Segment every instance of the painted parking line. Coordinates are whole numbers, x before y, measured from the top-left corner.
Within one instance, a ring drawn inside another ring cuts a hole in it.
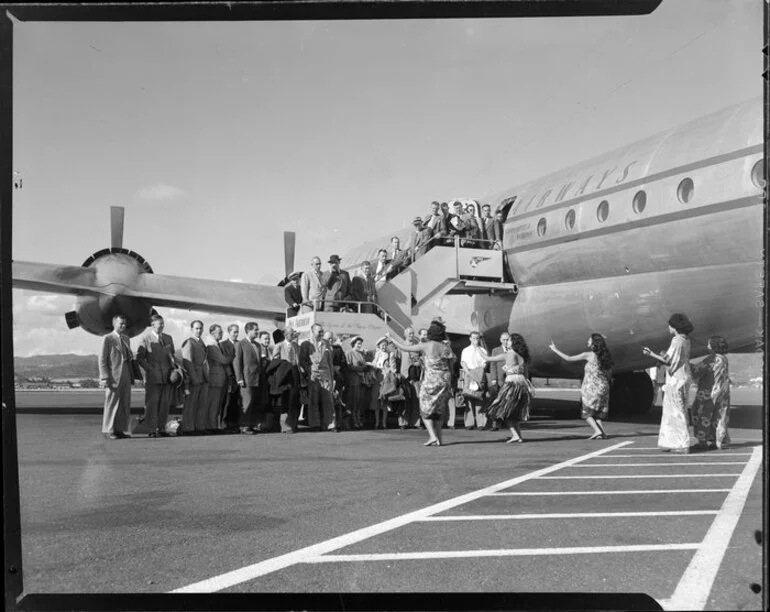
[[[544,496],[548,495],[552,496],[573,495],[628,495],[681,493],[706,493],[729,492],[733,489],[727,488],[719,488],[715,489],[667,489],[645,490],[612,490],[604,491],[600,490],[580,491],[560,491],[538,492],[501,492],[490,494],[490,496]]]
[[[506,557],[517,556],[554,556],[574,554],[599,554],[625,552],[667,551],[676,550],[693,550],[700,546],[696,543],[686,543],[682,544],[626,545],[613,546],[545,548],[498,549],[433,551],[419,552],[389,553],[356,554],[344,555],[324,555],[307,559],[305,563],[326,563],[376,561],[409,560],[463,558]]]
[[[681,454],[670,455],[659,452],[658,453],[644,454],[640,453],[636,454],[618,454],[614,453],[605,455],[606,458],[618,458],[657,457],[663,459],[671,459],[675,457],[683,459],[693,458],[698,459],[705,459],[709,457],[709,455],[700,453],[679,455]],[[725,452],[721,452],[717,455],[710,455],[715,458],[723,458],[727,456],[731,457],[736,456],[750,456],[752,452],[737,452],[731,453]],[[633,450],[631,449],[623,449],[626,450]]]
[[[694,465],[698,466],[709,465],[746,465],[746,461],[738,461],[736,462],[664,462],[632,463],[598,463],[582,464],[575,466],[583,468],[588,467],[636,467],[659,466],[667,466],[671,465],[680,466],[687,466]]]
[[[170,591],[174,593],[187,593],[216,592],[254,579],[321,556],[333,551],[393,530],[431,515],[439,513],[502,490],[562,469],[633,443],[632,441],[624,441],[536,471],[414,511],[386,521],[367,527],[276,557],[259,562]]]
[[[662,474],[636,475],[608,475],[566,476],[543,476],[537,477],[538,480],[557,479],[561,480],[584,479],[639,479],[668,478],[695,478],[718,477],[736,477],[740,474],[735,473],[731,474],[695,474],[692,473],[688,474]]]
[[[762,447],[755,447],[752,456],[743,472],[723,503],[719,512],[678,584],[671,598],[665,602],[667,610],[704,610],[720,566],[742,512],[754,479],[762,464]]]
[[[647,511],[625,512],[587,512],[565,513],[535,514],[457,515],[427,516],[419,521],[423,522],[460,521],[491,520],[563,519],[582,518],[605,518],[638,517],[684,516],[707,515],[718,515],[718,510],[696,510],[694,511]]]

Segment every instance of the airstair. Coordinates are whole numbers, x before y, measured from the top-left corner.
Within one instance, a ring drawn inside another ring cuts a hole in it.
[[[310,337],[312,326],[317,323],[345,340],[357,336],[363,337],[365,347],[375,347],[377,339],[390,331],[403,338],[405,328],[412,325],[412,319],[430,309],[435,301],[447,295],[514,294],[518,291],[515,283],[507,281],[504,254],[502,250],[478,248],[478,240],[471,245],[456,238],[447,245],[447,238],[439,238],[434,246],[429,245],[395,276],[380,286],[377,291],[378,304],[358,302],[328,302],[316,309],[286,319],[286,324],[300,333],[299,342]]]
[[[455,238],[453,243],[447,244],[445,237],[426,251],[397,275],[378,289],[378,303],[390,316],[404,326],[408,326],[413,316],[418,315],[440,298],[447,295],[514,294],[518,291],[516,284],[507,280],[504,251],[477,247],[478,242],[465,241]]]

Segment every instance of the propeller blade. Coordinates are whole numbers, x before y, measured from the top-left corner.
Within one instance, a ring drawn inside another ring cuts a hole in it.
[[[287,277],[294,272],[295,241],[296,237],[296,232],[284,231],[284,241],[285,263],[285,276]]]
[[[111,246],[118,249],[122,248],[123,242],[124,214],[124,207],[112,206],[111,209]]]
[[[74,310],[69,312],[65,313],[65,320],[67,325],[69,329],[73,329],[79,327],[80,325],[77,314]]]

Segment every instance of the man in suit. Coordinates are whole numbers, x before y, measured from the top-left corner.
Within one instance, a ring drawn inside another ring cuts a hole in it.
[[[308,411],[308,423],[311,428],[318,428],[322,431],[334,429],[340,425],[334,421],[333,376],[334,371],[332,357],[332,349],[323,338],[324,330],[320,324],[314,324],[311,329],[311,339],[304,341],[300,347],[299,363],[308,383],[308,394],[309,398]]]
[[[423,227],[429,230],[431,237],[439,237],[444,235],[446,229],[444,221],[444,217],[441,211],[441,204],[437,201],[433,201],[431,204],[431,211],[425,218],[422,223]]]
[[[408,264],[408,254],[400,246],[400,239],[396,236],[391,236],[390,245],[388,251],[388,257],[391,263],[390,265],[390,269],[387,275],[388,279],[392,278],[399,274]]]
[[[284,332],[278,329],[273,332],[274,345],[273,350],[273,362],[280,359],[291,366],[290,385],[282,394],[277,402],[280,406],[280,428],[282,433],[295,433],[297,429],[300,405],[299,397],[300,381],[298,365],[299,365],[299,348],[296,342],[298,333],[288,326]]]
[[[373,271],[375,286],[378,291],[383,286],[387,279],[391,268],[391,263],[388,259],[387,249],[382,248],[377,251],[378,258]]]
[[[337,312],[345,308],[349,308],[353,305],[347,304],[332,303],[335,301],[351,301],[351,279],[348,272],[340,268],[341,258],[337,254],[332,254],[329,259],[330,268],[328,272],[324,273],[322,281],[326,289],[326,295],[329,299],[325,304],[325,310]]]
[[[482,232],[481,221],[476,215],[476,208],[474,203],[468,203],[465,207],[465,211],[461,218],[463,219],[466,227],[466,239],[463,246],[466,246],[470,248],[481,248],[481,244],[479,241],[482,237]]]
[[[181,431],[183,435],[204,435],[207,425],[207,399],[208,365],[205,345],[201,337],[203,330],[203,322],[197,319],[191,323],[191,336],[184,340],[182,347],[182,353],[183,367],[187,375],[187,382],[182,419]]]
[[[504,384],[506,374],[503,369],[504,362],[490,362],[488,394],[487,402],[491,402],[496,397],[497,393]],[[491,355],[493,357],[508,352],[507,343],[510,336],[509,332],[503,332],[500,336],[500,345],[492,350]],[[497,422],[488,420],[485,429],[490,429],[494,431],[500,430]]]
[[[145,372],[145,417],[149,430],[149,437],[168,436],[165,429],[172,400],[171,393],[170,374],[176,367],[174,360],[174,346],[172,336],[163,333],[164,321],[162,316],[154,313],[149,321],[151,326],[139,341],[136,359]]]
[[[451,237],[459,237],[461,241],[460,244],[463,245],[463,240],[468,234],[469,227],[468,227],[467,222],[464,218],[465,213],[461,202],[455,201],[453,204],[453,213],[449,219],[449,233]]]
[[[485,242],[483,244],[483,248],[490,249],[492,248],[494,239],[494,224],[495,220],[491,214],[491,206],[485,203],[482,207],[481,225],[482,229],[482,238]]]
[[[261,367],[260,358],[260,349],[256,346],[259,327],[256,322],[248,322],[245,326],[246,337],[240,340],[235,346],[234,370],[237,383],[240,389],[242,404],[239,426],[241,434],[252,434],[257,433],[257,425],[261,418],[259,411],[259,391]]]
[[[223,417],[229,381],[229,372],[228,367],[232,364],[235,355],[226,350],[223,343],[223,328],[218,324],[213,324],[209,330],[210,339],[206,347],[206,352],[209,369],[208,379],[207,416],[206,433],[215,433],[223,428]]]
[[[353,300],[357,302],[376,303],[377,299],[377,295],[376,286],[371,271],[371,265],[369,261],[363,261],[360,265],[359,272],[351,280],[351,295]],[[360,305],[360,313],[370,313],[375,312],[375,308],[365,305]]]
[[[112,320],[113,331],[105,336],[103,340],[99,361],[100,383],[106,389],[103,415],[102,432],[108,435],[110,439],[117,439],[131,437],[130,428],[130,415],[131,387],[133,383],[133,375],[131,362],[133,358],[128,337],[124,332],[126,327],[126,318],[122,315],[115,315]]]
[[[502,249],[504,220],[503,219],[503,213],[500,209],[495,214],[493,225],[493,230],[491,238],[494,241],[493,246],[494,249]]]
[[[289,281],[284,288],[284,296],[288,307],[287,310],[287,317],[293,317],[298,315],[303,301],[302,292],[300,288],[300,279],[301,273],[295,272],[288,277]]]
[[[418,258],[427,250],[428,244],[431,238],[431,231],[423,225],[423,220],[419,217],[413,218],[413,233],[407,250],[408,254],[408,262],[413,263]]]
[[[230,358],[230,363],[225,366],[227,374],[227,381],[226,404],[223,417],[225,430],[233,432],[238,432],[241,409],[241,398],[240,389],[236,380],[233,362],[236,354],[236,345],[238,341],[239,333],[239,326],[236,324],[231,324],[227,326],[228,337],[221,341],[221,347],[224,354]]]
[[[326,287],[324,286],[321,271],[321,262],[320,258],[316,256],[311,259],[311,269],[303,273],[301,280],[301,289],[303,302],[302,307],[302,312],[308,312],[322,309],[326,291]]]

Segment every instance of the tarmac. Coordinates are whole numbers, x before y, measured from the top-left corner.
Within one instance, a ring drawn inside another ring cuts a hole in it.
[[[573,415],[575,393],[547,390],[538,396],[534,418],[524,425],[524,444],[505,444],[505,432],[446,430],[444,447],[424,447],[425,432],[413,430],[237,435],[151,439],[137,431],[131,440],[105,440],[101,434],[97,400],[61,408],[17,395],[24,591],[35,593],[518,593],[647,593],[665,609],[764,610],[764,573],[761,541],[763,486],[763,410],[758,392],[733,393],[730,449],[676,456],[656,450],[660,407],[641,418],[608,421],[609,440],[588,441],[589,427]]]

